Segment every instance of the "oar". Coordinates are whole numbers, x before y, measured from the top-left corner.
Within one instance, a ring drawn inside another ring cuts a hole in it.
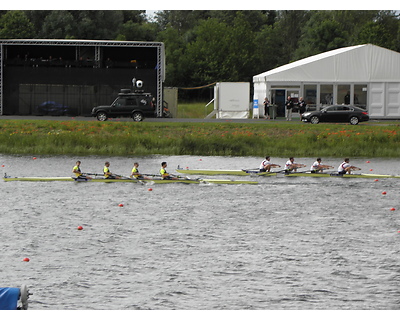
[[[256,169],[240,169],[243,171],[247,173],[249,171],[255,171],[260,169],[258,168],[254,168]]]
[[[272,173],[281,173],[287,171],[284,169],[280,170],[271,172]]]
[[[140,173],[140,175],[146,176],[161,177],[161,174],[147,174],[143,173],[145,174]]]
[[[80,174],[87,175],[100,176],[104,176],[104,173],[100,174],[94,173],[82,173]]]

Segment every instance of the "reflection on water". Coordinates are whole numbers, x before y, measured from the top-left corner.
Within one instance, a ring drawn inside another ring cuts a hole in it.
[[[152,192],[147,185],[58,182],[0,182],[1,253],[2,286],[18,286],[26,283],[32,292],[30,309],[212,309],[261,309],[268,310],[291,309],[398,309],[399,297],[399,211],[389,210],[398,206],[399,179],[375,179],[228,177],[236,179],[257,179],[260,185],[152,185]],[[165,157],[158,156],[137,159],[86,157],[81,158],[83,171],[101,172],[105,161],[110,161],[112,172],[128,175],[135,160],[139,162],[142,173],[157,173],[161,162],[167,160],[171,174],[176,167],[233,169],[257,168],[262,159],[257,158],[193,157]],[[76,159],[65,157],[42,158],[1,156],[2,171],[14,176],[69,176]],[[354,165],[362,167],[364,173],[400,174],[396,160],[351,159]],[[341,159],[325,159],[325,163],[337,167]],[[295,159],[310,166],[314,159]],[[286,159],[272,159],[283,166]],[[31,262],[23,262],[23,257],[29,257]]]

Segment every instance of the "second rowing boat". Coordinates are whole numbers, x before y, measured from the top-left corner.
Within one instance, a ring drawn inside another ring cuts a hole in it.
[[[287,173],[283,170],[275,172],[259,172],[255,170],[215,170],[201,169],[197,170],[181,169],[176,169],[177,172],[186,174],[203,175],[245,175],[249,176],[250,175],[270,177],[273,176],[299,177],[332,177],[355,178],[373,178],[377,179],[382,178],[400,178],[400,176],[395,175],[373,174],[347,174],[329,173],[327,172],[323,173],[301,172],[295,172]]]

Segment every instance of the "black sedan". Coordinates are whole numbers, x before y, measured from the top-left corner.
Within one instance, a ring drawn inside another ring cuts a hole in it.
[[[369,116],[367,111],[358,107],[346,105],[334,105],[323,108],[319,111],[305,112],[302,116],[301,120],[305,122],[309,122],[313,124],[317,124],[320,122],[348,122],[353,125],[356,125],[360,122],[369,120]]]

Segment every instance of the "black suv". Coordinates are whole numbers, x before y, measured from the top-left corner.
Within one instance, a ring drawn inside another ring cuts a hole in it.
[[[92,109],[91,115],[96,117],[100,121],[105,121],[109,118],[118,117],[131,117],[135,121],[142,121],[146,117],[156,117],[157,111],[152,101],[152,97],[150,93],[130,93],[130,89],[122,89],[118,96],[110,106],[99,106]]]

